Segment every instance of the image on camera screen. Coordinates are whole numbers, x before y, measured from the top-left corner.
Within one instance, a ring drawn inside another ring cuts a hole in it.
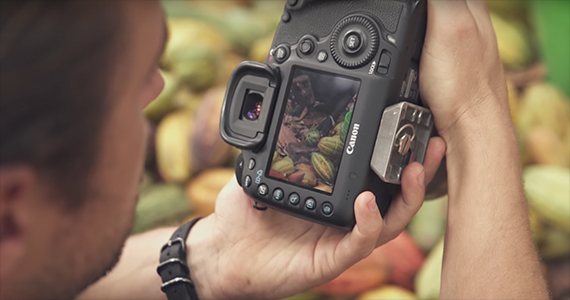
[[[281,123],[277,139],[275,144],[269,177],[291,183],[297,186],[317,190],[328,194],[332,194],[344,148],[349,127],[360,86],[360,81],[346,77],[299,67],[294,67],[292,74]]]

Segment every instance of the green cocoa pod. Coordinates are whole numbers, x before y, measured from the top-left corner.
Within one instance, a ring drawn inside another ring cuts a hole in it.
[[[321,153],[322,153],[330,158],[336,158],[342,153],[343,145],[344,144],[340,137],[341,136],[334,136],[330,137],[322,137],[318,144],[318,147]]]
[[[318,176],[327,182],[334,182],[335,171],[333,163],[321,153],[316,152],[311,154],[311,163],[314,169]]]
[[[176,184],[156,184],[148,188],[140,194],[139,201],[136,208],[136,214],[134,224],[130,234],[135,234],[139,233],[163,226],[177,226],[192,214],[192,209],[185,197],[183,188]]]
[[[295,171],[295,166],[294,168],[293,162],[290,157],[285,157],[281,160],[276,162],[272,165],[272,169],[279,172],[284,175],[287,176],[291,174]]]
[[[305,143],[309,146],[316,146],[320,138],[320,132],[317,130],[310,130],[305,133]]]

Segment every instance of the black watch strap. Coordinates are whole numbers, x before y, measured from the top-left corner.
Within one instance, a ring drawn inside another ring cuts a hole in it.
[[[163,283],[161,289],[167,296],[168,300],[199,300],[195,288],[194,284],[190,278],[190,272],[187,263],[187,257],[186,240],[190,230],[201,218],[197,218],[178,228],[173,234],[168,242],[161,248],[160,261],[157,271],[161,278]]]

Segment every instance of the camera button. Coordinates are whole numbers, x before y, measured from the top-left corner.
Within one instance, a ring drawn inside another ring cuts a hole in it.
[[[308,39],[304,39],[300,44],[299,46],[299,50],[302,54],[307,55],[311,54],[312,53],[314,49],[314,42]]]
[[[284,12],[281,17],[281,20],[285,23],[289,22],[291,18],[291,16],[289,12]]]
[[[285,46],[279,46],[274,52],[274,56],[277,63],[282,63],[286,61],[288,59],[289,55],[289,48]]]
[[[391,59],[389,55],[385,50],[384,52],[382,52],[379,62],[377,70],[378,73],[382,75],[386,75],[388,72],[389,67],[391,62]]]
[[[262,196],[266,196],[268,193],[268,186],[264,184],[260,184],[258,187],[258,194]]]
[[[322,213],[327,216],[329,216],[331,215],[333,211],[333,205],[327,202],[323,204],[322,209]]]
[[[249,161],[248,166],[249,170],[253,170],[255,167],[256,163],[254,159],[252,157]]]
[[[276,188],[273,193],[273,199],[277,201],[279,201],[283,199],[284,197],[284,193],[282,189],[278,188]]]
[[[362,35],[357,32],[353,31],[347,33],[344,38],[344,45],[343,45],[345,49],[348,53],[356,53],[361,47],[363,43],[362,42]]]
[[[245,187],[250,187],[252,182],[252,178],[248,175],[247,175],[244,180],[244,183]]]
[[[312,198],[308,198],[307,200],[306,198],[305,204],[305,208],[306,208],[310,210],[314,210],[316,207],[316,201]]]
[[[328,56],[328,55],[326,51],[323,50],[319,52],[317,56],[317,60],[320,62],[325,62],[327,60]]]
[[[300,198],[298,194],[297,193],[293,193],[289,195],[289,199],[288,200],[290,204],[295,205],[299,204],[300,200]]]

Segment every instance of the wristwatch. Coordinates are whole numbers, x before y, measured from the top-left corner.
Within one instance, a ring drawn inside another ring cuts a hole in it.
[[[178,228],[173,234],[168,242],[161,248],[159,264],[157,271],[161,278],[163,283],[161,289],[167,296],[167,300],[199,300],[193,281],[190,278],[190,271],[187,262],[187,257],[186,240],[190,230],[201,218],[197,218]]]

